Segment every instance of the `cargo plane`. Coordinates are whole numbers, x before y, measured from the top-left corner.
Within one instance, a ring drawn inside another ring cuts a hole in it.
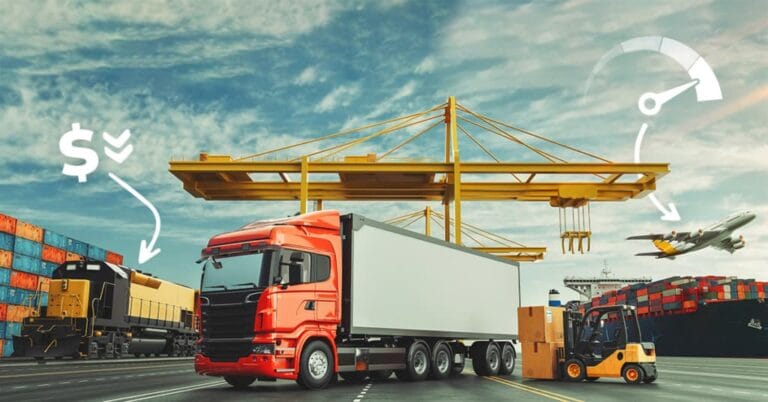
[[[666,258],[673,259],[677,256],[709,247],[713,247],[727,251],[731,253],[746,246],[743,236],[732,238],[733,231],[744,226],[755,219],[756,215],[749,211],[734,214],[707,228],[692,232],[679,232],[673,231],[668,234],[652,234],[627,237],[627,240],[651,240],[659,252],[640,253],[636,256],[654,256],[658,258]]]

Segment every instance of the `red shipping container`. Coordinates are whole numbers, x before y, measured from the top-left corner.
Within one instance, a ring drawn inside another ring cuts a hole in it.
[[[42,243],[43,239],[43,228],[21,221],[17,221],[16,230],[16,236],[20,237],[40,243]]]
[[[123,263],[123,256],[119,254],[109,251],[108,250],[106,258],[106,261],[111,263],[113,264],[122,265]]]
[[[66,261],[66,257],[67,251],[63,250],[47,245],[43,245],[42,252],[42,260],[45,261],[60,264]]]
[[[16,234],[17,219],[7,215],[0,214],[0,232],[3,232],[12,234]]]
[[[66,252],[66,261],[78,261],[82,260],[82,256],[79,255],[74,253],[68,252]]]
[[[641,296],[648,295],[648,288],[642,288],[637,290],[637,296]]]
[[[19,271],[11,271],[10,285],[13,287],[29,290],[37,290],[38,280],[38,276],[33,274],[28,273]]]
[[[640,314],[647,314],[650,310],[651,309],[647,306],[643,306],[645,307],[638,307],[637,309],[637,313]]]
[[[657,300],[662,298],[662,294],[660,293],[653,293],[649,295],[649,300]]]
[[[688,300],[683,302],[682,307],[687,310],[690,309],[695,309],[697,306],[697,302],[695,301]]]
[[[6,304],[0,304],[0,322],[8,320],[7,319],[7,309],[8,305]]]
[[[5,268],[11,268],[12,266],[13,253],[9,251],[4,250],[0,250],[0,267]]]

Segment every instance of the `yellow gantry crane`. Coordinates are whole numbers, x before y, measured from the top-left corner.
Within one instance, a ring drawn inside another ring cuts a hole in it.
[[[620,201],[644,196],[655,189],[656,180],[669,172],[667,163],[617,163],[470,110],[449,97],[445,103],[414,113],[322,136],[237,158],[227,155],[200,154],[199,161],[174,160],[170,162],[170,172],[182,181],[184,189],[194,196],[210,200],[298,200],[301,213],[307,212],[309,202],[316,201],[317,208],[322,209],[323,201],[440,201],[444,209],[442,215],[445,240],[463,244],[462,206],[466,201],[544,201],[557,208],[582,208],[592,201]],[[414,156],[394,160],[393,155],[442,125],[445,129],[439,140],[444,144],[444,157],[437,161],[422,159],[422,149],[409,153]],[[481,133],[516,144],[544,161],[540,162],[505,162],[478,139]],[[460,157],[459,135],[466,138],[491,160],[463,162]],[[533,146],[534,142],[568,152],[588,161],[570,162],[539,146]],[[561,231],[561,238],[588,238],[592,232],[580,229]],[[364,148],[363,152],[348,154],[353,147]],[[389,148],[383,153],[371,152],[385,145]],[[404,134],[405,138],[394,137]]]
[[[471,224],[464,222],[460,228],[464,239],[468,239],[473,243],[469,244],[465,241],[464,245],[476,250],[514,261],[536,261],[542,259],[547,247],[529,247],[494,233],[489,232]],[[428,206],[424,209],[412,212],[386,220],[385,222],[406,229],[418,222],[423,221],[424,234],[432,237],[432,224],[444,229],[445,216]],[[449,224],[454,224],[453,220],[449,218]]]

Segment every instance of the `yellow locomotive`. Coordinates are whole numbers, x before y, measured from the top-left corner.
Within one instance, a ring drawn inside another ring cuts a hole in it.
[[[117,358],[130,354],[137,356],[146,355],[192,356],[197,337],[197,291],[123,266],[101,261],[82,260],[65,262],[54,271],[50,285],[48,307],[37,306],[36,313],[24,320],[20,336],[14,336],[14,356],[25,356],[40,359],[47,357],[99,358],[108,357]]]

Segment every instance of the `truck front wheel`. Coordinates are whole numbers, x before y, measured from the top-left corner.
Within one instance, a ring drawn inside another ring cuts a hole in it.
[[[236,376],[225,376],[224,378],[226,382],[233,386],[236,389],[246,389],[255,381],[256,377]]]
[[[308,343],[304,348],[301,355],[299,374],[296,382],[308,389],[321,389],[325,387],[329,384],[334,373],[334,366],[332,354],[330,347],[324,342],[317,340]]]
[[[414,342],[408,349],[406,368],[402,370],[395,371],[396,376],[401,380],[408,381],[420,381],[426,379],[430,371],[430,359],[428,350],[425,344],[421,342]]]

